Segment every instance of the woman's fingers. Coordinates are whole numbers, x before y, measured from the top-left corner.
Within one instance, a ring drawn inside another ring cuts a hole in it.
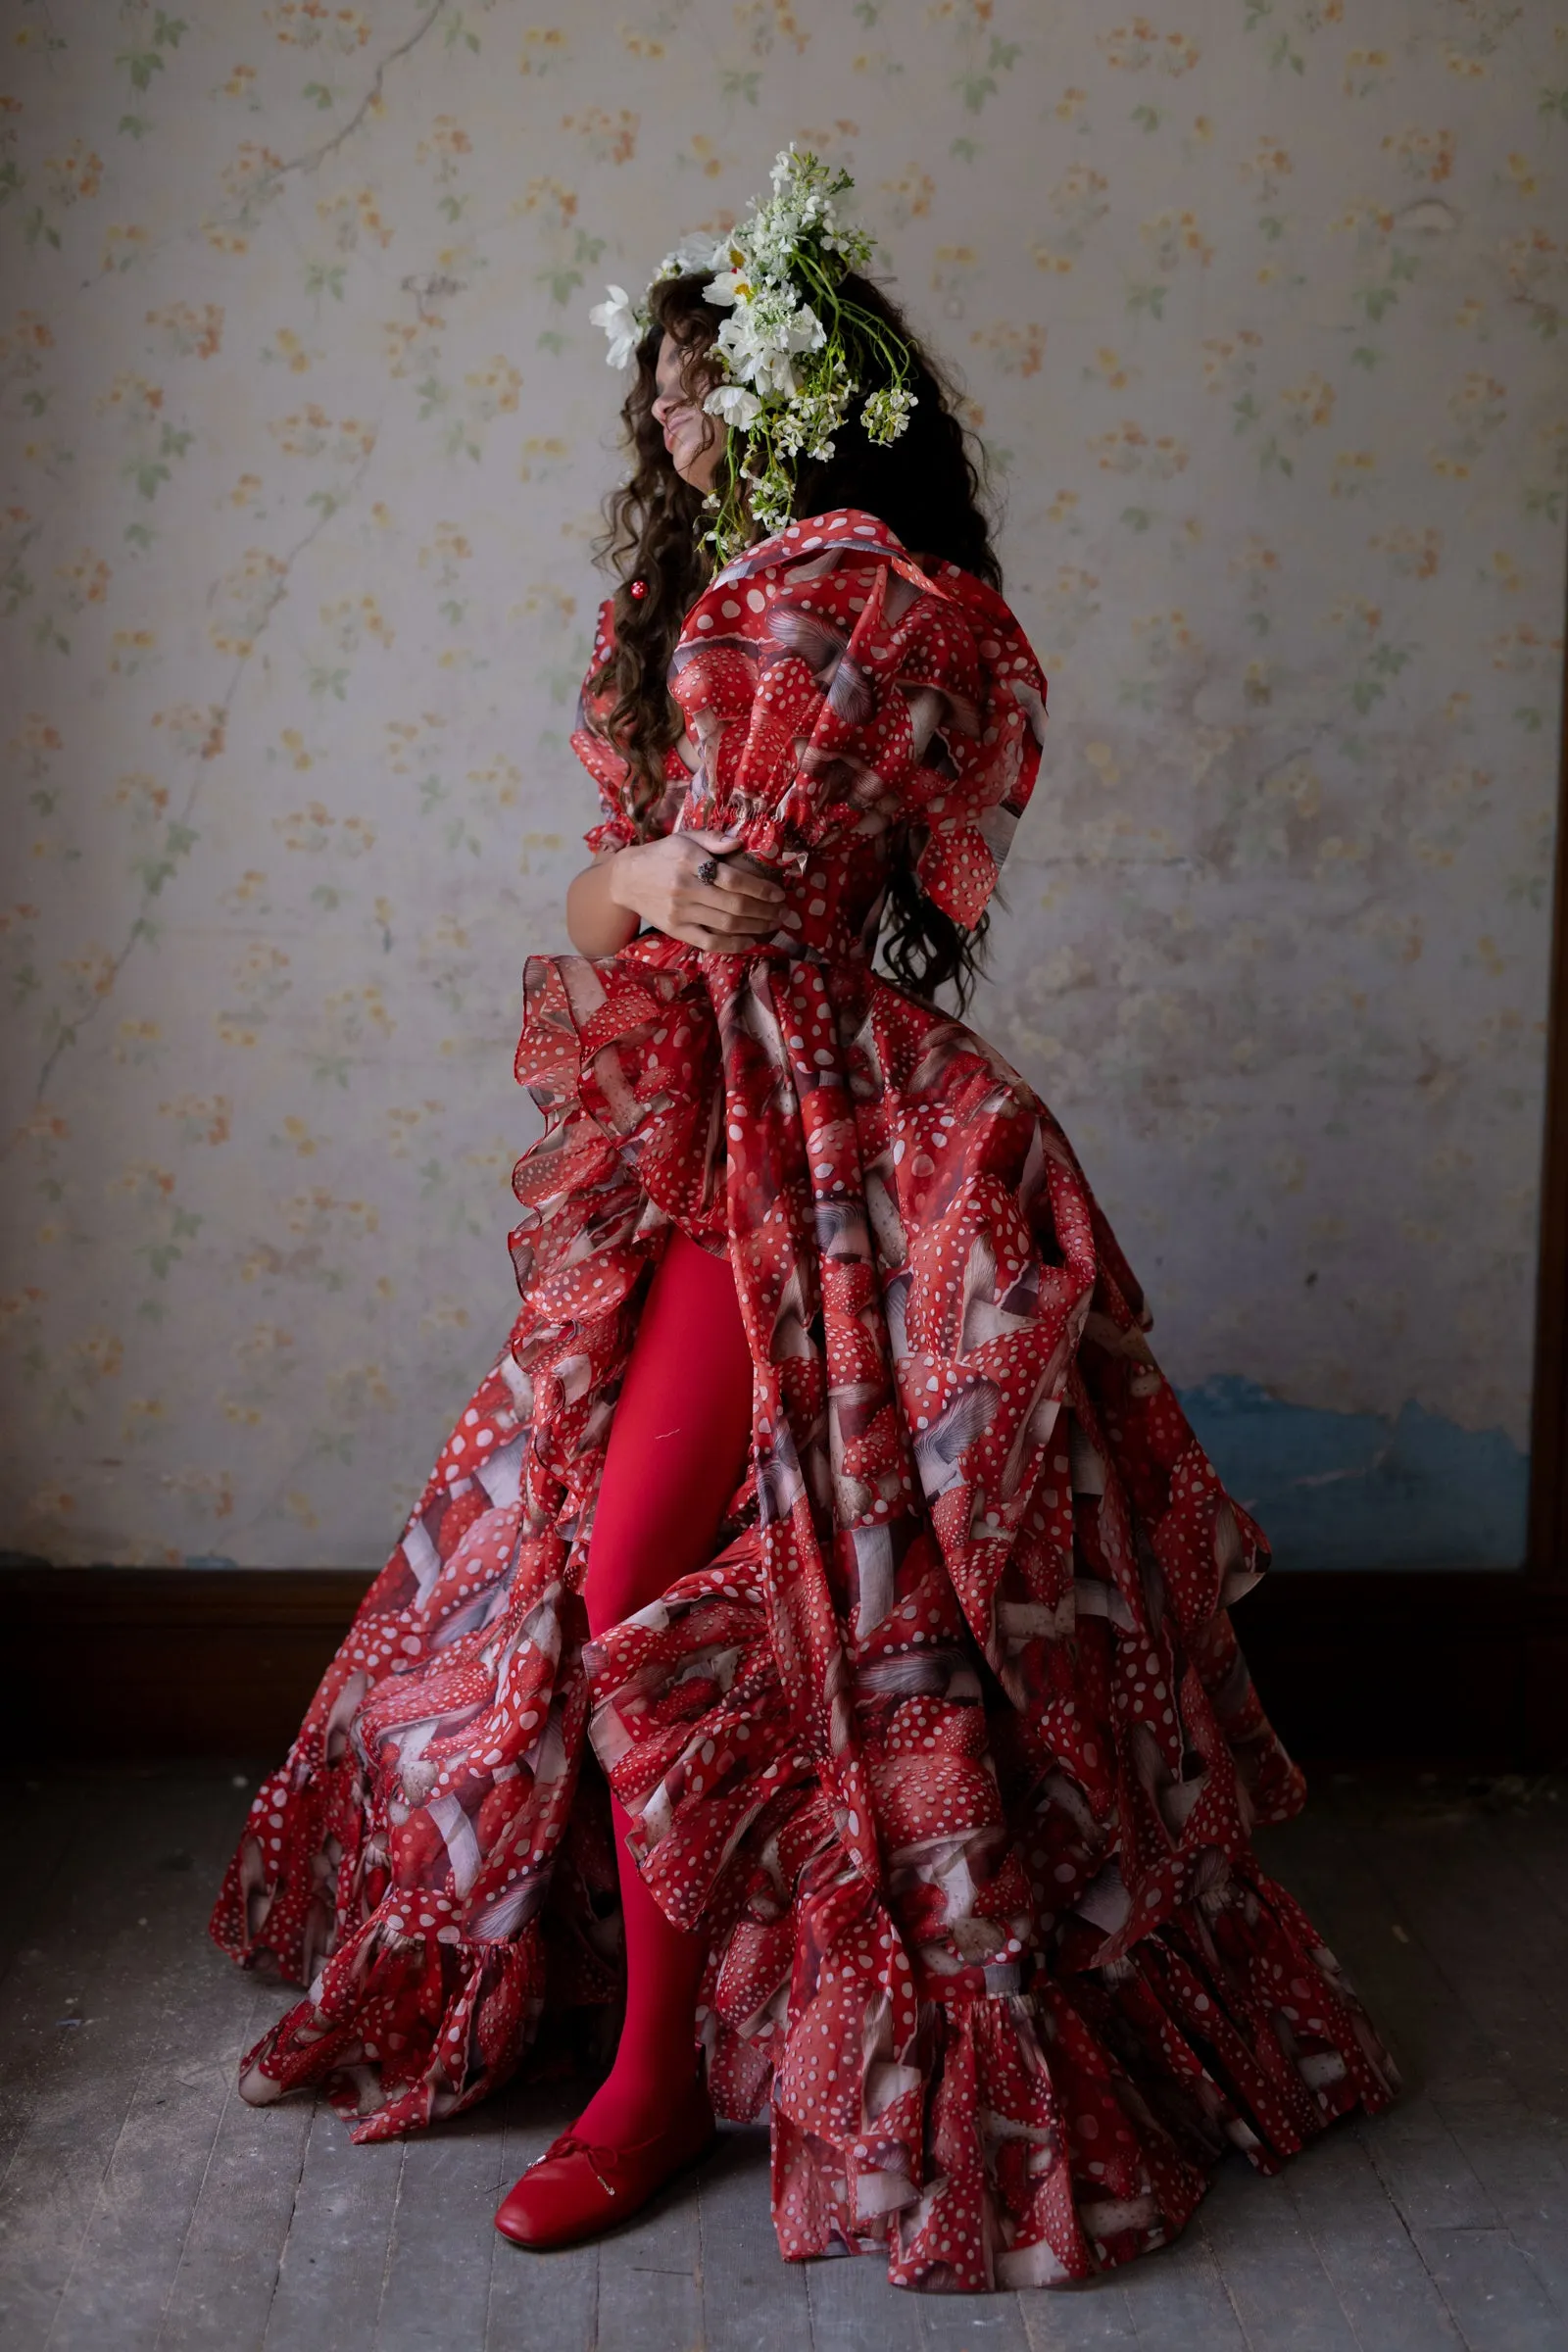
[[[677,910],[706,925],[722,927],[727,924],[775,927],[782,916],[784,894],[771,891],[747,891],[733,884],[726,888],[722,877],[712,884],[695,884],[677,894]]]
[[[697,889],[720,900],[747,902],[760,907],[782,906],[786,894],[780,883],[769,874],[737,861],[722,862],[712,882],[696,882]],[[696,868],[694,864],[693,877],[695,882]]]
[[[627,863],[617,897],[654,927],[701,948],[731,951],[770,939],[778,931],[788,894],[774,873],[751,859],[738,833],[711,828],[695,828],[661,837],[623,854]],[[720,858],[712,882],[698,880],[698,869],[710,855]],[[740,853],[726,859],[721,854],[727,849]]]
[[[721,858],[715,885],[727,885],[741,890],[744,895],[784,896],[782,886],[775,875],[752,859],[750,853],[741,848],[741,832],[726,833],[710,828],[695,829],[670,837],[681,842],[700,846],[702,855],[714,854]],[[700,855],[693,864],[703,862]]]
[[[725,948],[733,948],[760,943],[773,937],[779,928],[778,921],[769,915],[759,920],[756,914],[693,902],[677,905],[667,927],[678,937],[689,938],[693,944]]]
[[[689,930],[700,930],[714,940],[727,944],[754,944],[773,937],[780,926],[773,921],[712,913],[703,909],[695,908],[677,917],[678,924]]]

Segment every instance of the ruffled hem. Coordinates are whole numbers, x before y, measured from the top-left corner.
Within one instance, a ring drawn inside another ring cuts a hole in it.
[[[475,1942],[453,1928],[412,1927],[412,1903],[388,1898],[373,1917],[326,1962],[305,1997],[264,2035],[241,2061],[237,2087],[249,2103],[263,2105],[308,2086],[320,2089],[362,2143],[416,2132],[490,2095],[515,2072],[535,2029],[544,2001],[545,1970],[541,1936],[535,1925],[509,1942]]]
[[[486,2096],[536,2046],[557,2057],[556,2011],[615,2001],[621,1972],[603,1784],[576,1774],[585,1736],[637,1826],[632,1850],[658,1903],[710,1945],[698,2021],[718,2112],[772,2123],[775,2221],[785,2256],[880,2251],[896,2285],[962,2291],[1086,2278],[1176,2233],[1229,2144],[1269,2170],[1344,2110],[1383,2106],[1396,2081],[1371,2026],[1301,1913],[1255,1869],[1250,1832],[1299,1809],[1304,1788],[1257,1703],[1226,1611],[1267,1566],[1261,1535],[1223,1492],[1143,1340],[1143,1302],[1056,1128],[1021,1080],[967,1032],[851,966],[725,957],[726,986],[677,942],[647,940],[614,957],[530,956],[517,1068],[547,1123],[514,1174],[519,1323],[444,1447],[399,1546],[323,1682],[287,1764],[263,1787],[214,1917],[214,1936],[243,1965],[272,1959],[311,1989],[245,2058],[244,2095],[264,2101],[318,2084],[364,2140],[418,2130]],[[577,1585],[642,1281],[674,1224],[733,1257],[755,1342],[754,1447],[708,1566],[589,1644]],[[803,1204],[784,1278],[762,1237]]]
[[[1271,2171],[1345,2111],[1385,2106],[1397,2080],[1368,2019],[1303,1912],[1258,1869],[1246,1840],[1246,1805],[1190,1804],[1159,1858],[1075,1848],[1064,1833],[1086,1812],[1082,1792],[1054,1775],[1041,1848],[1021,1854],[989,1803],[979,1711],[928,1656],[870,1767],[885,1824],[896,1824],[880,1890],[848,1866],[834,1811],[783,1697],[753,1530],[718,1560],[588,1645],[583,1656],[595,1701],[588,1734],[617,1796],[637,1822],[631,1847],[650,1890],[675,1923],[712,1933],[701,2019],[714,2108],[729,2120],[771,2122],[775,2224],[786,2259],[879,2251],[895,2285],[962,2291],[1081,2279],[1164,2242],[1182,2228],[1228,2145]],[[1228,1723],[1251,1742],[1260,1782],[1286,1813],[1298,1803],[1298,1776],[1274,1774],[1275,1743],[1227,1642],[1209,1639]],[[918,1836],[922,1779],[934,1775],[951,1834],[936,1841]],[[1209,1717],[1209,1765],[1223,1759],[1218,1712]]]
[[[1041,1978],[1029,1993],[922,2002],[911,2046],[889,2057],[879,2050],[880,2003],[844,2016],[833,2049],[814,2048],[813,2080],[830,2079],[836,2059],[858,2094],[841,2136],[821,2136],[819,2095],[807,2106],[789,2094],[788,2041],[810,2031],[811,2010],[786,2028],[773,2098],[773,2192],[781,2253],[793,2261],[848,2252],[883,2255],[892,2284],[926,2291],[969,2292],[1081,2281],[1166,2243],[1184,2228],[1226,2148],[1239,2145],[1260,2171],[1272,2172],[1347,2111],[1378,2111],[1395,2095],[1398,2079],[1339,1970],[1281,1888],[1241,1860],[1118,1965],[1085,1980]]]

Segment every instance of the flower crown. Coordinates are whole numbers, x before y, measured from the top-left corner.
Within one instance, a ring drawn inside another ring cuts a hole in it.
[[[713,519],[701,537],[720,568],[748,544],[753,520],[770,534],[792,518],[797,463],[803,450],[814,461],[832,458],[833,435],[863,389],[851,370],[846,334],[880,362],[889,379],[866,393],[859,416],[868,440],[886,446],[902,434],[917,397],[906,387],[912,364],[908,347],[881,318],[837,292],[844,275],[867,266],[876,251],[872,237],[841,221],[834,200],[856,183],[845,170],[833,173],[814,156],[790,145],[774,161],[771,200],[756,205],[724,238],[691,235],[664,258],[650,284],[711,269],[703,299],[730,310],[709,355],[725,372],[703,406],[730,427],[722,491],[710,491],[703,510]],[[647,299],[636,305],[614,284],[589,317],[610,336],[609,365],[625,368],[653,321]]]

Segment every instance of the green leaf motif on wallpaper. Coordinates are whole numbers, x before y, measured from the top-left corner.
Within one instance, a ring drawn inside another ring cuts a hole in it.
[[[1385,697],[1388,691],[1385,679],[1398,674],[1418,650],[1414,644],[1398,645],[1385,640],[1374,646],[1367,655],[1358,675],[1352,679],[1349,690],[1349,699],[1357,712],[1363,715]]]
[[[328,84],[313,81],[305,85],[302,95],[305,101],[314,105],[320,111],[330,110],[336,102],[335,94]]]
[[[1275,68],[1286,64],[1298,74],[1304,73],[1304,60],[1300,53],[1292,48],[1288,32],[1280,31],[1267,45],[1268,63]],[[1245,29],[1250,33],[1258,29],[1274,16],[1274,0],[1244,0]]]
[[[131,870],[150,898],[159,895],[165,883],[173,877],[184,858],[188,856],[199,836],[193,828],[176,820],[168,825],[164,842],[160,850],[133,863]]]
[[[1420,266],[1415,256],[1395,247],[1389,254],[1387,277],[1380,283],[1358,287],[1352,293],[1352,302],[1362,309],[1369,322],[1376,325],[1398,301],[1398,286],[1415,278]]]
[[[1559,89],[1547,87],[1543,89],[1539,96],[1539,111],[1543,116],[1554,117],[1568,123],[1568,84]]]
[[[122,463],[122,478],[134,481],[140,496],[149,500],[156,497],[159,487],[172,478],[168,459],[184,457],[195,437],[193,430],[165,422],[162,427],[157,445],[153,451],[133,455]]]
[[[49,224],[40,205],[32,205],[24,208],[22,218],[24,242],[31,249],[41,240],[57,250],[62,246],[59,231]]]
[[[144,93],[148,90],[153,74],[165,70],[166,60],[161,51],[177,47],[188,25],[185,20],[170,18],[163,10],[155,13],[150,46],[119,53],[116,64],[127,72],[133,88]]]
[[[952,77],[951,86],[961,95],[966,111],[976,114],[982,112],[988,98],[999,94],[1000,84],[996,74],[1012,70],[1022,50],[1022,43],[1004,41],[993,35],[984,65],[963,70]]]
[[[205,1221],[200,1213],[181,1208],[176,1204],[171,1210],[168,1230],[164,1239],[139,1245],[132,1253],[145,1261],[156,1280],[167,1281],[172,1267],[182,1260],[185,1254],[180,1242],[195,1238]]]
[[[721,69],[719,78],[721,96],[728,100],[741,99],[755,107],[758,103],[760,79],[760,69]]]
[[[338,302],[343,302],[346,265],[316,261],[307,264],[305,275],[305,289],[308,295],[318,299],[324,292]]]
[[[535,282],[549,286],[554,302],[564,307],[569,303],[575,291],[585,284],[585,269],[597,265],[605,249],[607,240],[578,228],[570,260],[549,264],[535,273]]]
[[[18,554],[9,558],[0,576],[0,612],[5,617],[12,617],[34,593],[35,584],[21,563],[19,549]],[[35,533],[29,533],[22,543],[24,547]]]

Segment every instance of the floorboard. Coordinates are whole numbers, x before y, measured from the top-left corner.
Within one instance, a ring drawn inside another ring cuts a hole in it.
[[[594,2244],[537,2256],[499,2238],[491,2260],[485,2346],[492,2352],[512,2352],[536,2345],[558,2352],[573,2352],[610,2341],[600,2336],[598,2321],[599,2246]],[[508,2090],[497,2104],[502,2115],[500,2195],[572,2120],[575,2104],[572,2084]]]
[[[397,2142],[357,2146],[334,2112],[323,2103],[311,2114],[299,2183],[263,2338],[266,2352],[374,2352],[405,2147]]]
[[[810,2341],[808,2266],[781,2261],[768,2214],[769,2153],[765,2128],[726,2129],[717,2151],[701,2172],[699,2186],[705,2352],[788,2352]]]
[[[555,2256],[527,2256],[492,2229],[499,2196],[575,2112],[576,2085],[516,2086],[424,2137],[359,2148],[326,2104],[297,2099],[254,2111],[233,2090],[239,2053],[288,2004],[292,1988],[236,1972],[206,1939],[205,1918],[249,1799],[250,1773],[198,1765],[46,1776],[13,1788],[0,1818],[0,1872],[11,1895],[0,1939],[0,2341],[7,2352],[1568,2352],[1568,1808],[1561,1784],[1330,1778],[1304,1818],[1260,1838],[1266,1866],[1299,1896],[1373,2009],[1408,2078],[1404,2097],[1383,2117],[1339,2126],[1273,2180],[1228,2158],[1194,2222],[1176,2244],[1084,2289],[976,2297],[899,2293],[873,2258],[783,2264],[769,2220],[766,2132],[726,2129],[713,2155],[618,2234]]]

